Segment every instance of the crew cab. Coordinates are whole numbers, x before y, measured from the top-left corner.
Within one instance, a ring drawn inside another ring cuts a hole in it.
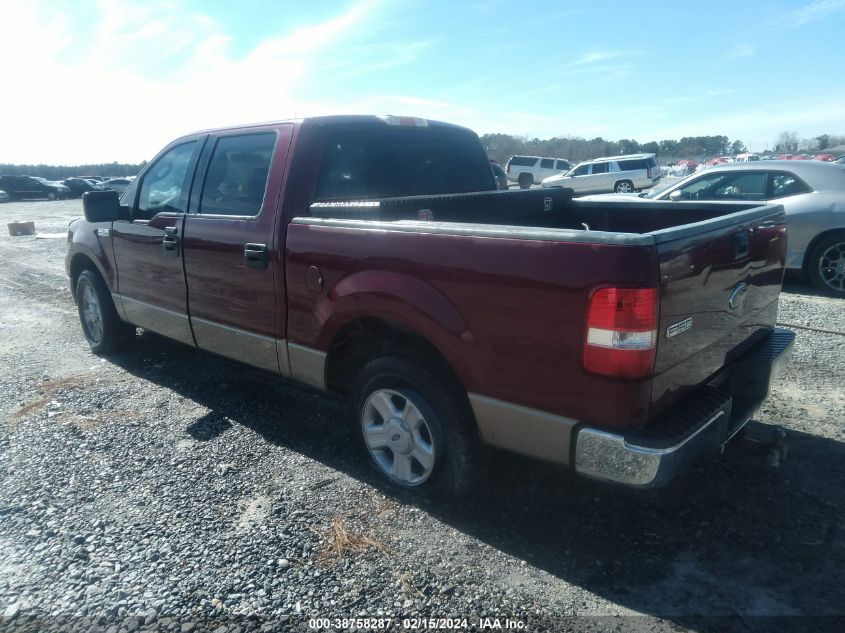
[[[412,117],[340,117],[315,118],[197,132],[175,140],[150,162],[119,200],[116,192],[88,192],[83,199],[85,215],[69,225],[67,271],[85,336],[95,354],[126,351],[140,326],[192,346],[349,398],[354,405],[356,435],[364,454],[380,474],[397,487],[461,495],[472,488],[485,444],[564,465],[583,475],[637,487],[665,485],[701,452],[718,452],[755,412],[792,349],[794,334],[774,327],[787,247],[782,206],[638,203],[579,203],[568,189],[496,191],[490,163],[475,133],[460,127]]]

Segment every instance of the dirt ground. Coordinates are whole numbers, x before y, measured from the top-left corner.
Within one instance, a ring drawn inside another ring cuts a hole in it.
[[[742,447],[700,464],[668,490],[636,493],[579,480],[563,470],[496,452],[482,489],[465,504],[432,504],[387,493],[353,450],[343,407],[320,394],[149,334],[140,334],[133,352],[106,361],[91,355],[81,333],[63,269],[66,225],[82,212],[80,201],[7,203],[0,206],[4,222],[34,219],[41,237],[0,236],[0,612],[6,623],[41,622],[44,629],[132,621],[113,631],[150,627],[173,631],[188,620],[235,628],[306,626],[308,618],[378,614],[505,616],[528,621],[534,630],[745,630],[775,615],[818,631],[843,624],[845,609],[845,302],[819,295],[799,281],[788,281],[781,299],[780,321],[799,327],[795,355],[751,428],[758,434],[774,424],[787,429],[790,453],[777,469]],[[346,549],[338,540],[338,520],[360,539]]]

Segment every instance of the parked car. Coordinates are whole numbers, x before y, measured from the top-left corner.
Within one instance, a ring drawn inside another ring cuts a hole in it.
[[[570,190],[496,191],[488,159],[477,135],[461,127],[407,117],[341,116],[203,131],[176,139],[154,158],[120,199],[113,191],[90,192],[83,197],[84,216],[69,225],[66,267],[85,337],[96,354],[114,353],[132,344],[136,326],[344,396],[353,406],[358,446],[379,474],[398,488],[461,495],[477,477],[482,442],[568,466],[582,475],[635,486],[664,485],[701,452],[716,453],[739,431],[764,399],[773,376],[789,356],[795,334],[774,328],[786,246],[783,209],[778,206],[700,204],[694,217],[670,202],[657,213],[639,204],[601,205],[573,202]],[[745,229],[747,251],[736,255],[736,233]]]
[[[506,172],[498,162],[491,161],[491,166],[493,170],[497,183],[498,189],[505,190],[509,189],[509,184]]]
[[[515,155],[508,160],[505,170],[509,181],[519,184],[520,188],[526,189],[548,177],[569,171],[573,166],[571,162],[565,159],[547,157]]]
[[[709,168],[661,190],[644,194],[642,200],[693,202],[706,201],[760,203],[767,202],[781,204],[785,210],[789,235],[786,268],[805,274],[820,289],[832,295],[845,297],[845,166],[824,161],[791,161],[770,161],[760,164],[737,163]],[[607,200],[608,196],[594,196],[590,200]]]
[[[69,188],[71,197],[81,197],[85,192],[90,191],[103,190],[103,187],[98,184],[94,184],[94,182],[82,178],[72,177],[64,180],[63,184]]]
[[[752,153],[741,153],[736,155],[735,162],[753,162],[761,160],[758,154]]]
[[[823,152],[813,156],[813,160],[828,161],[832,161],[837,157],[831,153],[827,153]]]
[[[7,202],[11,199],[10,198],[9,195],[5,192],[6,191],[0,190],[0,203]]]
[[[61,183],[56,183],[39,177],[8,175],[2,175],[0,179],[0,189],[4,190],[12,200],[45,198],[50,200],[54,200],[69,197],[71,191]]]
[[[541,183],[543,187],[564,187],[572,189],[576,194],[586,194],[608,192],[628,193],[651,187],[660,180],[660,172],[655,154],[633,154],[614,157],[601,158],[583,162],[567,173],[545,179]]]
[[[117,192],[121,195],[128,187],[132,181],[127,178],[114,178],[101,182],[100,185],[103,189],[109,189]]]

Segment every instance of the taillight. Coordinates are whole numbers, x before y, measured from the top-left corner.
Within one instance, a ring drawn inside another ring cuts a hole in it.
[[[601,288],[592,294],[587,315],[587,330],[584,351],[584,367],[588,372],[613,377],[634,379],[649,376],[653,371],[657,337],[658,292],[656,288],[631,289],[627,288]]]
[[[510,173],[510,164],[509,162],[506,166],[506,173]]]

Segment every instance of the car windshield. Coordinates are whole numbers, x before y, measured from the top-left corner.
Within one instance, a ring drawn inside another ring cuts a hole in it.
[[[660,187],[654,187],[647,192],[648,193],[641,194],[641,197],[651,199],[657,198],[666,191],[677,184],[677,182],[673,182]]]

